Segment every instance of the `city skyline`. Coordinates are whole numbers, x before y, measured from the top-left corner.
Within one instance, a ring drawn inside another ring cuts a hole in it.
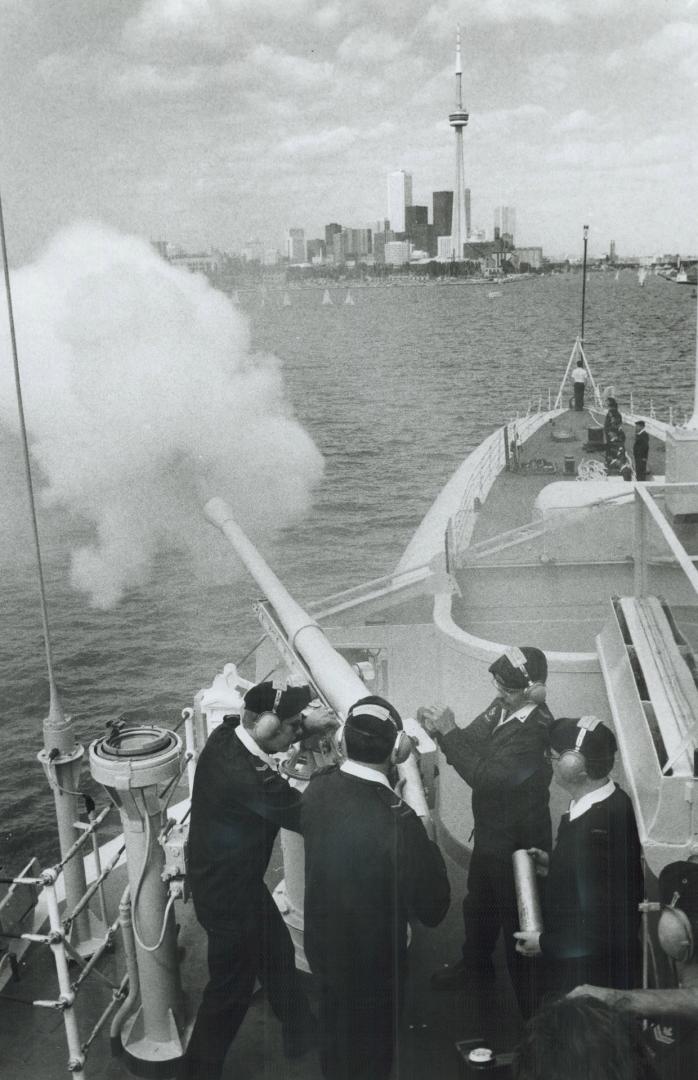
[[[453,47],[456,24],[462,25],[463,100],[471,116],[466,133],[466,186],[472,190],[474,228],[491,228],[495,207],[511,205],[517,210],[517,244],[540,244],[553,255],[577,254],[582,223],[590,225],[590,252],[598,255],[614,238],[619,252],[697,251],[698,225],[693,214],[698,120],[698,3],[694,0],[658,5],[651,0],[442,0],[429,4],[407,0],[384,10],[361,0],[289,0],[284,6],[265,0],[131,0],[119,5],[84,0],[1,0],[4,29],[0,46],[5,76],[0,114],[3,152],[3,195],[11,260],[29,259],[62,226],[87,217],[148,238],[177,237],[188,249],[240,248],[253,236],[269,247],[280,245],[289,227],[302,226],[307,237],[321,236],[328,221],[364,226],[385,215],[385,176],[401,169],[414,176],[413,204],[431,206],[431,192],[453,189],[453,135],[447,120],[453,105]]]

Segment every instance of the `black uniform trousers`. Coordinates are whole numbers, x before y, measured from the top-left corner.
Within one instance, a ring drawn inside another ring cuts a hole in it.
[[[219,1080],[227,1052],[249,1008],[256,978],[262,983],[274,1014],[288,1029],[309,1024],[309,1005],[296,970],[294,950],[287,928],[268,890],[264,887],[260,892],[260,908],[241,921],[235,930],[207,931],[209,981],[204,991],[191,1038],[177,1075],[180,1080]]]
[[[575,381],[573,384],[574,400],[575,411],[583,411],[585,390],[585,384],[580,381]]]
[[[511,854],[479,851],[476,843],[470,861],[466,895],[462,904],[465,935],[463,955],[466,966],[475,976],[487,976],[492,970],[492,956],[501,929],[503,933],[507,967],[522,1016],[527,1019],[533,1014],[539,995],[537,987],[537,973],[534,966],[516,952],[514,933],[520,929]]]
[[[401,1011],[403,986],[401,979],[396,986],[382,992],[374,987],[337,987],[323,981],[320,990],[321,1063],[323,1075],[328,1080],[386,1080],[391,1070]]]

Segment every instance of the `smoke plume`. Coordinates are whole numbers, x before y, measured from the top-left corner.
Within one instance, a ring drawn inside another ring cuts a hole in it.
[[[190,546],[195,553],[210,526],[204,523],[200,506],[214,493],[229,500],[244,527],[254,530],[283,526],[308,509],[311,492],[322,471],[322,458],[313,441],[289,412],[278,359],[251,353],[247,319],[202,277],[170,266],[145,242],[98,225],[81,224],[59,233],[36,262],[13,273],[12,285],[25,410],[33,460],[38,467],[43,503],[62,508],[91,526],[91,539],[72,550],[72,584],[88,593],[94,606],[108,607],[117,602],[129,586],[145,579],[157,552],[173,544]],[[5,429],[17,430],[17,411],[12,385],[7,317],[0,314],[0,349],[9,362],[0,365],[0,420]],[[17,462],[0,463],[15,485]],[[0,439],[0,452],[9,444],[6,436]]]

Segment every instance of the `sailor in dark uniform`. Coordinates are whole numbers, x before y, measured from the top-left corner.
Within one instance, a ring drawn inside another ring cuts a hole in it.
[[[295,968],[294,949],[287,929],[263,879],[279,828],[300,831],[300,794],[279,775],[273,755],[288,750],[294,741],[333,724],[326,712],[312,720],[301,715],[313,696],[307,686],[280,689],[265,681],[247,691],[242,717],[228,716],[209,736],[197,763],[191,805],[189,877],[197,918],[207,932],[209,979],[178,1076],[190,1080],[217,1080],[221,1075],[225,1057],[250,1004],[256,977],[263,984],[273,1011],[281,1021],[284,1050],[288,1057],[301,1056],[316,1040],[316,1025]]]
[[[647,468],[649,449],[649,435],[645,428],[645,422],[640,420],[636,422],[635,427],[636,432],[633,445],[633,455],[635,463],[636,480],[640,481],[645,481],[647,477]]]
[[[555,780],[572,798],[568,812],[561,817],[555,848],[550,856],[544,851],[532,851],[538,870],[547,871],[543,900],[543,933],[516,932],[519,952],[528,957],[542,956],[545,989],[552,993],[565,993],[583,982],[622,988],[637,987],[640,975],[640,905],[644,894],[640,844],[631,800],[609,777],[617,745],[613,733],[594,716],[577,719],[560,718],[550,730],[551,755]]]
[[[392,790],[388,778],[396,764],[407,759],[413,747],[395,707],[377,696],[358,701],[349,712],[343,734],[345,762],[314,774],[304,794],[301,823],[305,846],[305,951],[313,973],[319,978],[321,998],[320,1011],[321,1059],[323,1075],[331,1080],[382,1080],[390,1074],[406,974],[408,921],[414,918],[429,926],[438,925],[448,910],[450,891],[443,858],[414,811]]]
[[[598,998],[624,1016],[650,1022],[643,1025],[645,1040],[662,1080],[694,1080],[698,1058],[698,862],[689,860],[670,863],[663,868],[659,876],[659,898],[662,905],[657,932],[659,944],[672,963],[676,984],[656,989],[621,990],[594,985],[580,985],[570,994],[570,998]]]
[[[544,703],[547,664],[544,653],[531,645],[509,650],[489,667],[498,694],[493,703],[466,728],[457,727],[451,709],[425,708],[417,714],[436,740],[449,763],[471,787],[474,825],[474,843],[468,875],[468,891],[463,903],[465,941],[460,960],[431,976],[434,989],[454,989],[470,983],[491,983],[494,977],[492,956],[499,934],[503,930],[507,964],[522,1015],[529,1017],[537,995],[531,981],[535,974],[517,953],[513,936],[519,925],[511,854],[518,848],[534,846],[548,851],[553,843],[549,804],[550,765],[546,756],[551,715]]]

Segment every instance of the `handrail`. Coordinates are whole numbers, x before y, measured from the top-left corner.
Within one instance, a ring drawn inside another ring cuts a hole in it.
[[[683,571],[698,598],[698,571],[694,566],[692,561],[670,524],[660,510],[652,496],[652,490],[670,490],[675,493],[686,492],[698,493],[698,483],[694,482],[676,483],[636,483],[635,488],[636,498],[647,510],[657,526],[670,549],[676,561]],[[640,559],[646,560],[644,553],[640,548],[639,555]]]
[[[17,876],[12,879],[14,885],[34,886],[44,894],[49,927],[46,933],[25,932],[17,935],[25,941],[50,947],[53,956],[58,984],[58,997],[54,999],[34,999],[33,1006],[55,1009],[62,1013],[68,1050],[66,1069],[74,1077],[86,1079],[85,1064],[89,1047],[111,1013],[125,998],[130,979],[128,971],[117,985],[96,966],[111,946],[118,929],[123,930],[121,914],[96,942],[93,955],[86,962],[69,943],[70,927],[79,914],[84,910],[120,861],[125,845],[120,846],[105,867],[97,866],[97,875],[72,910],[62,916],[60,912],[57,884],[67,865],[72,859],[81,857],[81,850],[90,838],[97,836],[97,831],[113,807],[107,805],[83,829],[83,833],[58,863],[42,870],[38,876]],[[89,975],[98,977],[105,982],[113,995],[85,1040],[81,1041],[77,1015],[74,1008],[79,992],[84,989]],[[70,961],[75,961],[80,970],[74,979],[68,966]]]

